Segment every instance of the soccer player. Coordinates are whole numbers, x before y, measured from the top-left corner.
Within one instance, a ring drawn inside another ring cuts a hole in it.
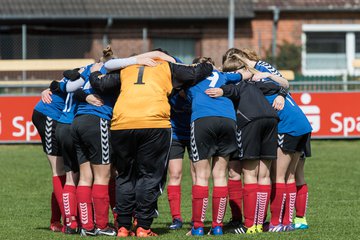
[[[204,235],[204,223],[208,200],[209,195],[208,191],[209,178],[212,172],[213,182],[214,183],[212,201],[212,226],[209,234],[218,235],[222,235],[223,218],[225,214],[228,191],[226,178],[227,166],[229,155],[237,150],[236,137],[236,120],[234,108],[230,99],[222,97],[216,99],[208,97],[204,91],[210,87],[217,87],[230,82],[237,82],[241,80],[241,75],[237,73],[226,74],[214,69],[211,76],[187,90],[187,95],[192,103],[191,128],[191,147],[193,158],[192,160],[195,171],[195,183],[192,188],[192,214],[193,226],[191,230],[191,235]],[[211,58],[200,57],[193,60],[194,63],[203,62],[214,64]]]
[[[171,143],[170,107],[168,97],[173,89],[192,84],[207,77],[212,72],[212,66],[206,63],[192,66],[174,64],[174,58],[168,57],[172,62],[157,60],[157,65],[153,67],[135,65],[101,76],[101,72],[95,72],[90,75],[90,83],[95,90],[101,92],[121,91],[114,107],[111,129],[111,136],[113,148],[117,156],[116,167],[118,173],[116,185],[117,202],[116,206],[118,227],[118,236],[123,237],[131,235],[132,217],[134,213],[137,220],[136,237],[157,236],[151,229],[153,218],[158,216],[157,205],[157,200],[162,191],[166,177],[168,154]]]
[[[209,96],[214,97],[224,96],[229,97],[237,107],[237,131],[239,151],[237,159],[233,156],[231,162],[241,160],[242,169],[244,176],[244,213],[245,223],[233,226],[230,230],[232,233],[239,234],[262,232],[262,226],[270,197],[270,169],[271,161],[276,159],[277,137],[277,127],[278,117],[276,112],[264,97],[264,94],[274,94],[279,92],[285,98],[287,91],[279,86],[269,82],[257,82],[244,80],[235,85],[230,84],[217,88],[210,88],[206,92]],[[256,74],[256,70],[251,69],[238,60],[235,53],[224,62],[223,67],[223,71],[236,71],[242,74],[244,78],[249,78],[253,75],[250,70]],[[229,173],[229,178],[233,179],[238,175],[236,180],[240,180],[239,166],[232,163]]]
[[[271,203],[270,207],[271,211],[271,221],[269,227],[269,231],[277,232],[282,231],[290,231],[295,229],[292,222],[297,190],[295,180],[295,171],[300,155],[304,151],[309,140],[312,129],[310,124],[305,115],[288,93],[285,99],[284,107],[278,114],[280,121],[278,125],[278,158],[272,165],[272,170],[271,174],[272,182]],[[264,76],[270,75],[272,80],[278,79],[282,78],[281,74],[270,64],[260,60],[253,51],[245,49],[231,49],[241,56],[243,63],[263,73]],[[267,99],[274,107],[280,99],[276,94],[271,96],[266,96]]]
[[[81,223],[82,223],[80,235],[85,236],[103,235],[110,236],[116,236],[116,230],[108,226],[109,198],[109,183],[111,172],[111,164],[113,160],[111,157],[112,151],[110,140],[110,133],[109,129],[114,104],[119,93],[109,94],[97,94],[92,88],[89,79],[91,72],[99,71],[104,75],[107,71],[102,63],[111,59],[113,55],[111,48],[109,47],[103,50],[103,55],[101,62],[89,65],[85,69],[80,75],[85,81],[83,87],[75,92],[75,96],[79,101],[78,108],[72,126],[72,134],[74,141],[78,160],[80,167],[80,177],[76,193],[80,216]],[[132,57],[133,58],[123,59],[123,67],[139,62],[142,63],[144,59]],[[85,101],[96,96],[101,103],[90,104]]]
[[[78,231],[76,199],[76,187],[78,180],[78,169],[79,169],[76,156],[76,150],[75,150],[72,137],[69,137],[71,132],[71,124],[73,120],[77,104],[77,103],[73,98],[73,93],[77,88],[81,87],[84,82],[80,77],[80,73],[83,69],[66,70],[64,73],[65,78],[61,82],[53,81],[50,86],[51,93],[60,92],[67,92],[64,108],[58,122],[55,135],[59,142],[64,161],[64,167],[66,174],[66,181],[64,186],[62,195],[65,217],[65,224],[64,234],[76,234]]]
[[[169,206],[172,217],[172,223],[169,227],[170,230],[176,230],[181,228],[183,224],[183,220],[181,214],[181,191],[182,169],[185,150],[186,148],[190,159],[192,159],[190,144],[190,130],[191,108],[191,103],[187,99],[186,94],[184,90],[174,90],[170,98],[171,112],[170,116],[172,128],[172,142],[169,155],[169,165],[168,170],[169,176],[167,190]],[[191,165],[191,172],[193,177],[193,170]]]
[[[43,149],[47,156],[52,172],[52,179],[53,191],[51,197],[51,210],[50,231],[59,232],[62,230],[61,217],[64,217],[64,213],[62,201],[62,190],[65,183],[65,174],[63,160],[61,154],[60,147],[58,146],[58,142],[55,136],[55,132],[57,124],[57,120],[60,118],[61,112],[64,106],[66,94],[62,93],[57,93],[51,94],[50,90],[49,89],[42,91],[42,99],[38,102],[33,111],[32,120],[40,135]]]

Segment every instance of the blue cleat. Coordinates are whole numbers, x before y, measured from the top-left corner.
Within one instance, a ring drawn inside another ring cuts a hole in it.
[[[223,230],[221,226],[217,226],[215,227],[210,229],[210,230],[208,234],[209,235],[223,235]]]
[[[298,229],[302,230],[307,229],[309,228],[305,217],[296,217],[294,220],[294,226],[296,230]]]
[[[169,227],[170,230],[177,230],[182,228],[183,224],[182,220],[178,218],[174,218],[172,223]]]
[[[203,227],[200,227],[196,229],[193,227],[191,229],[191,235],[194,236],[202,236],[204,235],[204,231]]]

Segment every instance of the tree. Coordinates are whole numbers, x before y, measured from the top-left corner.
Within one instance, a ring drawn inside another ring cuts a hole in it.
[[[284,41],[282,45],[278,45],[278,53],[275,59],[271,55],[271,49],[270,49],[266,52],[267,58],[266,56],[266,61],[276,66],[277,69],[282,69],[291,70],[295,72],[296,73],[300,72],[301,68],[301,46],[298,46],[292,43],[290,43],[286,41]]]

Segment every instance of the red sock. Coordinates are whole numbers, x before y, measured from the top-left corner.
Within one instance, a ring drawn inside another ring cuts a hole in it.
[[[241,180],[228,180],[228,189],[229,199],[229,203],[231,210],[232,216],[232,220],[238,221],[242,221],[242,209],[243,191],[242,184]]]
[[[206,186],[193,185],[192,188],[192,219],[194,222],[194,228],[204,227],[204,224],[207,206],[208,206],[208,187]]]
[[[217,186],[219,187],[214,186],[213,188],[212,205],[212,228],[216,227],[217,226],[223,226],[223,219],[226,211],[228,188],[227,186]]]
[[[79,218],[81,225],[81,227],[87,230],[91,230],[94,228],[93,211],[92,199],[91,192],[92,190],[90,186],[78,186],[77,189],[76,193],[76,197],[78,205],[79,214]]]
[[[286,184],[284,183],[274,183],[276,184],[272,184],[271,193],[271,201],[270,205],[271,217],[271,224],[274,226],[278,225],[283,222],[282,221],[282,217],[286,198]]]
[[[98,228],[102,229],[106,228],[108,224],[109,206],[109,200],[108,185],[104,185],[94,184],[92,190],[92,197],[93,201],[96,224]]]
[[[63,203],[62,195],[63,191],[63,187],[65,183],[66,179],[66,175],[61,175],[63,176],[53,176],[52,179],[53,189],[53,193],[56,199],[56,204],[58,205],[58,209],[59,207],[61,213],[60,213],[63,217],[63,221],[65,217]],[[54,203],[55,205],[55,202]]]
[[[284,212],[283,223],[285,225],[292,223],[294,208],[295,208],[296,194],[297,190],[296,187],[296,183],[294,182],[295,183],[286,184],[286,199]]]
[[[249,228],[256,224],[257,208],[257,200],[258,184],[244,184],[243,192],[244,196],[243,195],[244,207],[244,223],[245,227]]]
[[[74,229],[78,227],[77,218],[77,210],[76,191],[76,186],[70,185],[65,185],[63,189],[63,201],[65,216],[65,221],[66,225]]]
[[[258,185],[258,189],[257,198],[258,203],[257,220],[257,224],[261,224],[261,225],[265,222],[267,214],[268,207],[270,199],[271,190],[271,186],[270,184],[268,185]]]
[[[51,218],[50,223],[61,222],[61,211],[59,205],[55,196],[54,192],[52,192],[51,199]]]
[[[108,186],[109,198],[111,210],[113,211],[114,207],[115,209],[116,199],[116,179],[114,178],[110,178],[109,184]]]
[[[170,211],[173,219],[177,218],[181,220],[182,220],[181,215],[181,186],[179,185],[168,185],[167,190],[169,206],[170,206]]]
[[[296,205],[295,204],[296,210],[296,216],[299,217],[304,217],[306,214],[307,205],[308,197],[308,189],[307,184],[305,184],[303,185],[297,186]]]

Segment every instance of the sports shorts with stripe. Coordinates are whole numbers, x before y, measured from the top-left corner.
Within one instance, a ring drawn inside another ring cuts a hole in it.
[[[242,128],[237,130],[237,139],[239,150],[239,156],[240,160],[276,160],[277,156],[277,124],[278,122],[276,118],[263,118],[261,119],[253,120]]]
[[[65,172],[69,172],[72,171],[75,173],[79,171],[79,165],[77,160],[76,151],[74,144],[73,139],[71,136],[71,124],[66,124],[58,122],[55,135],[59,142],[64,162],[64,166]]]
[[[99,117],[95,115],[79,115],[74,118],[72,125],[72,129],[71,134],[74,140],[76,151],[78,161],[79,165],[88,161],[93,164],[111,164],[111,156],[112,150],[110,142],[110,121]]]
[[[278,137],[278,147],[279,147],[285,152],[292,153],[299,152],[304,153],[307,157],[311,156],[311,147],[310,143],[311,133],[307,133],[303,135],[298,136],[294,136],[284,133],[280,134],[279,132]]]
[[[169,160],[176,159],[183,159],[185,154],[185,149],[187,150],[189,159],[192,160],[192,157],[190,145],[190,140],[185,140],[173,139],[172,142],[170,150],[169,159]]]
[[[60,147],[55,135],[55,133],[57,125],[57,121],[35,110],[34,109],[32,117],[32,121],[36,128],[41,138],[41,140],[44,152],[48,155],[57,156],[62,156]]]
[[[196,162],[200,160],[208,159],[214,156],[228,157],[228,156],[237,150],[236,135],[236,122],[232,119],[221,117],[206,117],[195,120],[191,125],[191,140],[190,138],[191,149],[193,157],[192,161]]]

